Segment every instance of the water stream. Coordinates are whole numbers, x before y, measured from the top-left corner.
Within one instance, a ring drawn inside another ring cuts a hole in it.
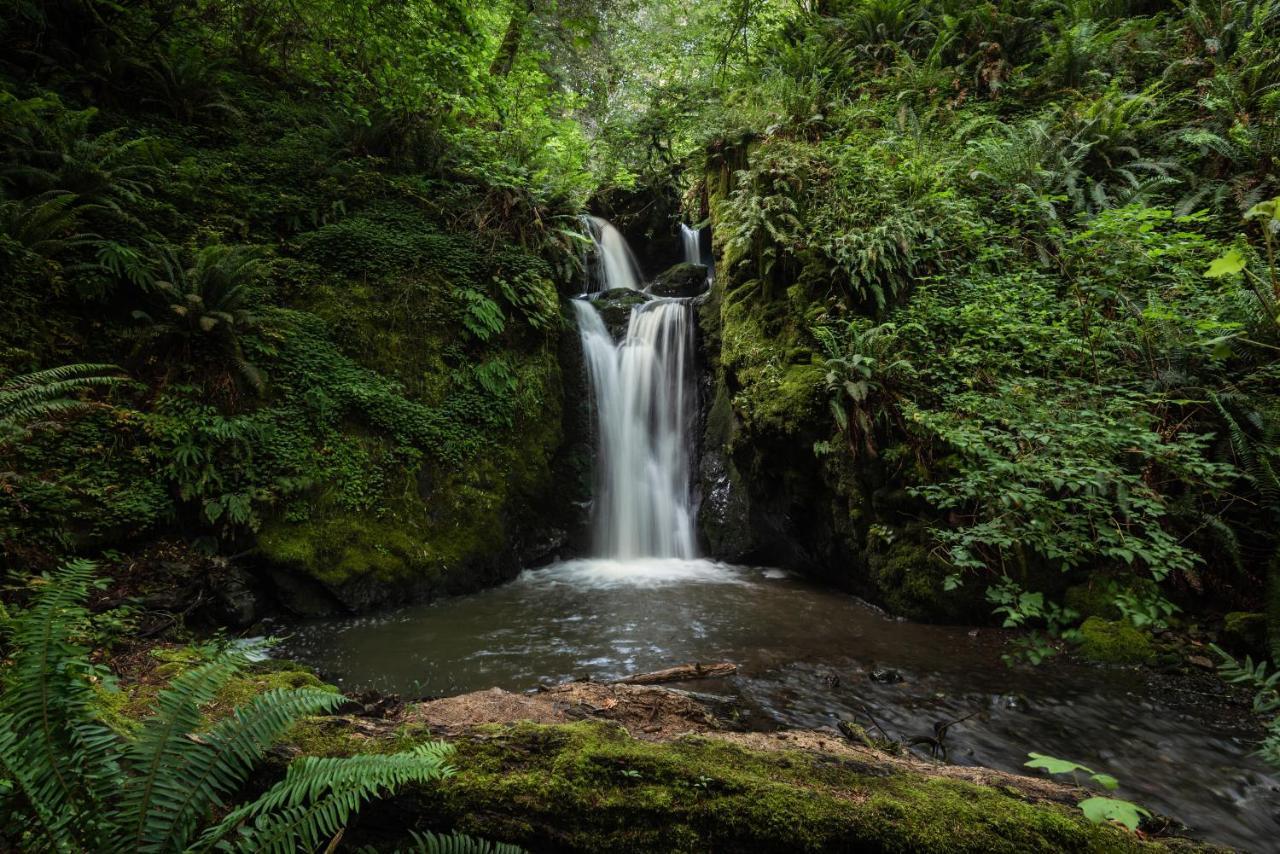
[[[1004,638],[997,630],[926,626],[889,619],[845,594],[820,588],[775,569],[737,567],[697,559],[690,477],[696,409],[693,311],[689,300],[653,300],[632,309],[626,333],[616,342],[589,298],[573,301],[591,388],[597,456],[597,483],[592,515],[594,557],[524,572],[512,584],[479,593],[379,615],[314,621],[298,626],[283,650],[352,690],[370,687],[417,696],[437,696],[495,687],[518,690],[583,676],[606,680],[692,661],[734,661],[741,669],[730,680],[692,687],[732,695],[755,726],[823,727],[851,719],[898,739],[931,733],[934,723],[973,714],[949,735],[950,761],[1019,771],[1029,750],[1070,758],[1121,778],[1121,795],[1187,822],[1208,838],[1254,850],[1268,850],[1280,829],[1275,810],[1280,781],[1252,756],[1247,724],[1231,725],[1220,685],[1148,684],[1155,676],[1146,671],[1087,668],[1058,663],[1027,670],[1010,670],[1000,661]],[[607,221],[591,218],[593,291],[641,287],[638,268],[623,237]],[[699,252],[697,232],[686,228],[686,255]]]
[[[684,262],[689,263],[702,263],[702,255],[700,241],[700,232],[686,224],[681,223],[681,232]]]
[[[1035,668],[1010,669],[1001,662],[1004,636],[999,630],[921,625],[887,618],[845,594],[815,586],[777,570],[737,567],[700,560],[572,560],[523,574],[511,584],[479,593],[376,615],[315,621],[296,627],[284,650],[350,690],[373,687],[410,696],[439,696],[498,687],[519,691],[583,676],[603,680],[693,661],[734,661],[741,670],[727,681],[693,683],[683,687],[734,696],[754,726],[831,727],[844,718],[869,726],[868,712],[892,738],[929,734],[934,722],[978,712],[948,735],[949,761],[1019,771],[1030,750],[1068,758],[1121,779],[1120,795],[1185,821],[1204,837],[1254,851],[1275,850],[1280,780],[1251,754],[1253,732],[1230,724],[1219,699],[1199,695],[1207,685],[1163,682],[1145,670],[1089,668],[1055,660]],[[874,681],[886,672],[902,681]]]
[[[690,438],[696,413],[692,373],[693,315],[687,300],[656,300],[633,308],[625,337],[616,345],[597,310],[586,300],[574,300],[591,389],[597,440],[597,484],[592,512],[595,554],[616,559],[659,557],[693,558],[695,550],[690,492]]]
[[[624,237],[617,228],[603,218],[588,215],[584,217],[586,231],[592,242],[594,250],[586,260],[592,291],[604,291],[614,288],[641,289],[642,276],[638,262]]]

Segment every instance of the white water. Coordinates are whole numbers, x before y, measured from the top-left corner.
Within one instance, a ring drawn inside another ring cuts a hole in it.
[[[588,264],[593,293],[615,288],[641,289],[641,275],[638,264],[623,235],[608,221],[596,216],[585,216],[587,231],[593,242],[595,251]]]
[[[702,559],[660,558],[644,558],[623,561],[603,558],[562,561],[541,569],[523,572],[514,583],[523,586],[543,586],[564,585],[577,590],[611,590],[630,587],[651,588],[693,584],[750,585],[761,577],[768,579],[787,576],[780,571],[748,569]]]
[[[616,345],[595,308],[586,300],[574,300],[595,410],[598,451],[596,496],[593,505],[593,532],[597,556],[623,560],[646,557],[691,559],[695,554],[690,490],[690,437],[693,424],[694,394],[691,378],[693,347],[692,307],[683,300],[656,300],[633,308],[625,338]]]
[[[700,232],[683,223],[681,223],[681,232],[684,258],[685,262],[698,264],[702,263],[702,259],[700,243]]]

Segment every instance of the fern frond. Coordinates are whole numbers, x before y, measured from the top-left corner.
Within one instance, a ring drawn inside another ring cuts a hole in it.
[[[3,764],[20,786],[28,810],[16,810],[11,820],[20,828],[36,821],[45,834],[91,835],[94,823],[104,818],[94,810],[119,779],[106,730],[94,724],[87,650],[72,642],[73,631],[88,616],[83,604],[96,566],[88,561],[72,561],[45,579],[31,607],[11,624],[15,654],[5,695],[0,700],[0,712],[4,718]]]
[[[115,365],[93,364],[71,364],[11,378],[0,383],[0,426],[28,429],[37,421],[85,413],[99,405],[71,396],[89,389],[117,387],[129,381]]]
[[[301,848],[311,850],[335,835],[364,802],[411,782],[423,783],[453,775],[454,769],[445,762],[452,751],[452,746],[438,742],[430,742],[400,754],[345,757],[306,757],[291,764],[284,779],[255,801],[233,811],[201,837],[200,846],[213,845],[239,829],[232,847],[243,852],[277,852],[288,854]]]
[[[346,700],[341,694],[313,689],[276,689],[259,695],[206,733],[191,737],[194,746],[177,769],[173,784],[183,795],[176,801],[157,799],[148,816],[139,851],[171,851],[185,847],[200,820],[212,806],[221,806],[221,796],[240,786],[268,748],[296,722],[307,715],[331,711]]]
[[[249,662],[242,652],[227,651],[177,677],[168,688],[160,692],[153,706],[153,713],[144,723],[142,731],[128,752],[128,757],[138,774],[129,780],[122,797],[122,805],[132,824],[128,832],[134,846],[141,847],[149,840],[149,829],[163,833],[172,824],[164,818],[179,815],[190,794],[183,785],[185,769],[201,762],[205,746],[191,736],[202,721],[201,707],[213,700],[219,689]]]
[[[515,845],[480,839],[462,834],[437,834],[428,832],[424,834],[411,833],[412,845],[405,854],[525,854],[525,849]]]

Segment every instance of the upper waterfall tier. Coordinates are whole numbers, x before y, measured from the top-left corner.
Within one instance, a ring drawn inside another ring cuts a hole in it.
[[[701,264],[702,260],[700,232],[686,224],[681,223],[681,232],[684,259],[685,263]]]
[[[585,219],[587,231],[593,242],[595,251],[587,264],[592,293],[616,288],[641,289],[643,281],[639,266],[624,237],[612,224],[603,218],[587,215]]]

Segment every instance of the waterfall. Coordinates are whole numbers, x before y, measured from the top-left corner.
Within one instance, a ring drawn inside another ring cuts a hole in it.
[[[682,223],[681,232],[684,258],[684,262],[698,264],[702,263],[702,257],[700,243],[700,231]]]
[[[587,215],[584,219],[586,230],[594,245],[594,251],[588,261],[589,277],[592,291],[597,292],[616,288],[641,289],[641,275],[638,264],[625,239],[616,227],[603,218]]]
[[[595,307],[582,299],[573,301],[578,320],[595,411],[598,442],[597,489],[593,510],[594,547],[599,556],[621,559],[646,557],[693,558],[695,553],[690,488],[690,441],[694,426],[695,393],[691,374],[694,344],[693,309],[687,300],[655,300],[633,308],[625,338],[616,345]]]

